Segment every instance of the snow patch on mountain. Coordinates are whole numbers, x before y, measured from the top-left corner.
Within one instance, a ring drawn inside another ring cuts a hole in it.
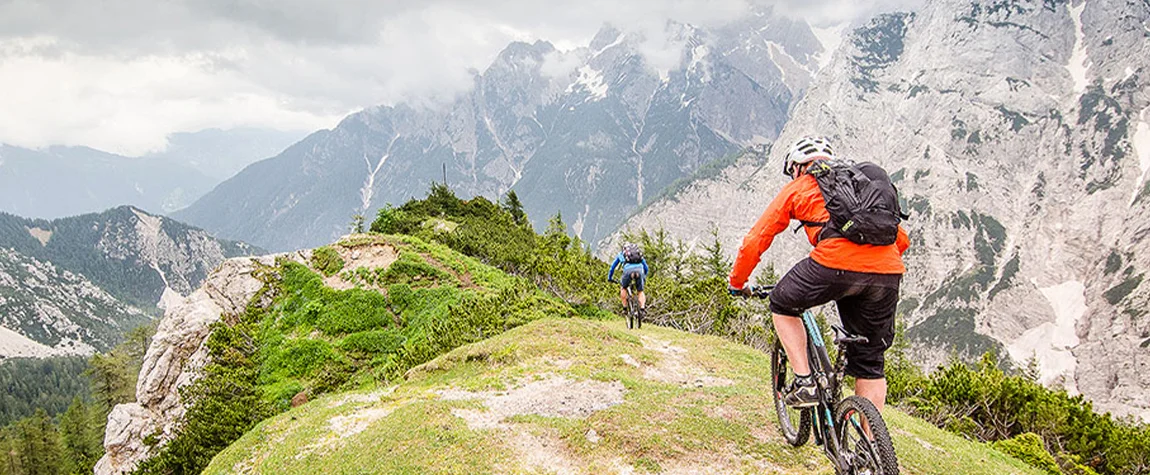
[[[843,22],[839,24],[827,27],[811,27],[812,31],[824,49],[815,55],[815,57],[819,70],[821,70],[831,63],[834,53],[842,42],[848,23]]]
[[[584,229],[585,223],[585,219],[590,213],[590,204],[586,205],[582,213],[578,213],[576,221],[572,224],[572,228],[576,235],[582,235]]]
[[[373,166],[366,154],[363,157],[368,173],[364,183],[361,189],[361,212],[366,212],[370,207],[373,198],[375,186],[375,182],[380,170],[390,155],[392,148],[399,137],[397,134],[389,143],[386,153],[380,157],[379,161]]]
[[[1083,2],[1076,6],[1069,6],[1070,14],[1075,26],[1075,45],[1066,67],[1074,81],[1074,90],[1078,93],[1084,92],[1089,84],[1087,73],[1089,66],[1087,62],[1087,56],[1084,44],[1084,35],[1081,17],[1087,2]]]
[[[691,59],[686,71],[693,73],[702,73],[704,83],[710,81],[709,72],[705,67],[705,59],[710,52],[709,48],[704,44],[697,44],[691,50],[690,55]],[[774,59],[772,55],[772,60]]]
[[[581,86],[589,92],[593,102],[607,97],[608,85],[604,82],[601,72],[588,65],[584,65],[578,69],[579,76],[573,84],[567,88],[568,94]]]
[[[1054,309],[1055,321],[1044,323],[1028,330],[1008,346],[1009,354],[1017,361],[1026,361],[1032,357],[1037,358],[1040,382],[1046,386],[1059,385],[1064,387],[1072,394],[1078,394],[1074,376],[1077,365],[1077,359],[1071,351],[1080,343],[1075,328],[1087,311],[1085,291],[1085,285],[1081,282],[1072,280],[1051,287],[1039,288],[1040,292]]]
[[[1150,124],[1147,123],[1147,112],[1149,109],[1143,109],[1139,117],[1141,119],[1133,136],[1133,144],[1136,154],[1139,158],[1139,163],[1142,173],[1139,182],[1140,184],[1145,181],[1148,172],[1150,172]]]
[[[607,44],[593,53],[592,58],[596,57],[616,46],[622,44],[627,36],[625,33],[619,33],[613,41]]]

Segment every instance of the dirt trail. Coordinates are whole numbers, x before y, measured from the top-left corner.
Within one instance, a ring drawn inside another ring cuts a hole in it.
[[[644,370],[644,377],[648,379],[687,386],[704,387],[710,387],[729,386],[733,384],[731,380],[708,375],[706,370],[690,362],[686,356],[688,351],[681,347],[673,345],[669,342],[646,336],[641,336],[644,347],[661,353],[663,356],[655,366],[647,366]],[[627,355],[621,355],[624,361],[635,366],[634,359]]]

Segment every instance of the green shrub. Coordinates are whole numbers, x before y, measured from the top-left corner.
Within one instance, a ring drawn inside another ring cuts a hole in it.
[[[387,307],[388,299],[376,291],[355,288],[340,292],[339,298],[327,304],[316,322],[316,327],[328,335],[339,335],[372,329],[382,328],[387,326],[393,322]]]
[[[398,314],[405,312],[415,304],[415,296],[410,286],[403,284],[394,284],[388,287],[387,297],[393,311]]]
[[[269,352],[263,363],[263,370],[265,374],[299,378],[311,376],[320,368],[329,361],[338,358],[330,343],[322,340],[300,338],[298,339],[288,339],[277,346],[264,349]]]
[[[371,330],[351,334],[343,338],[337,345],[342,351],[359,356],[365,356],[393,352],[403,343],[404,337],[395,330]]]
[[[1046,449],[1041,438],[1036,434],[1028,432],[1009,439],[993,442],[992,447],[1025,462],[1034,467],[1053,475],[1060,475],[1062,472],[1054,457]]]
[[[398,259],[389,266],[378,270],[379,281],[384,284],[394,284],[399,283],[415,285],[432,285],[448,283],[459,284],[452,275],[430,264],[423,257],[416,253],[408,251],[401,251]]]
[[[326,276],[332,276],[342,270],[345,264],[343,260],[333,248],[327,246],[323,246],[314,250],[311,257],[311,263],[313,267],[321,272]]]

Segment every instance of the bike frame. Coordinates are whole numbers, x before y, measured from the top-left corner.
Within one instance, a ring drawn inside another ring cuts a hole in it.
[[[634,318],[638,324],[642,324],[639,322],[638,307],[639,305],[638,300],[633,291],[633,287],[637,284],[632,283],[631,285],[623,288],[627,295],[627,309],[629,319]]]
[[[813,408],[815,444],[822,446],[825,454],[834,462],[840,472],[845,473],[849,468],[847,462],[841,457],[835,430],[834,409],[839,401],[831,399],[838,395],[839,376],[829,357],[822,334],[813,312],[807,310],[802,313],[801,319],[807,332],[807,342],[808,358],[813,376],[819,389],[820,403]],[[840,358],[843,353],[840,348]]]

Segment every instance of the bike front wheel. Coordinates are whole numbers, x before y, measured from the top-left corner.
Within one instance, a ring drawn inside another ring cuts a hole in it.
[[[857,396],[851,396],[844,399],[837,405],[836,418],[836,436],[841,458],[852,474],[897,475],[899,472],[897,460],[889,433],[877,408],[867,399]]]
[[[780,430],[789,444],[796,447],[804,445],[810,436],[812,421],[812,410],[808,408],[800,409],[790,407],[784,400],[785,393],[796,377],[788,362],[786,354],[781,342],[777,341],[773,344],[771,371],[772,393]]]

